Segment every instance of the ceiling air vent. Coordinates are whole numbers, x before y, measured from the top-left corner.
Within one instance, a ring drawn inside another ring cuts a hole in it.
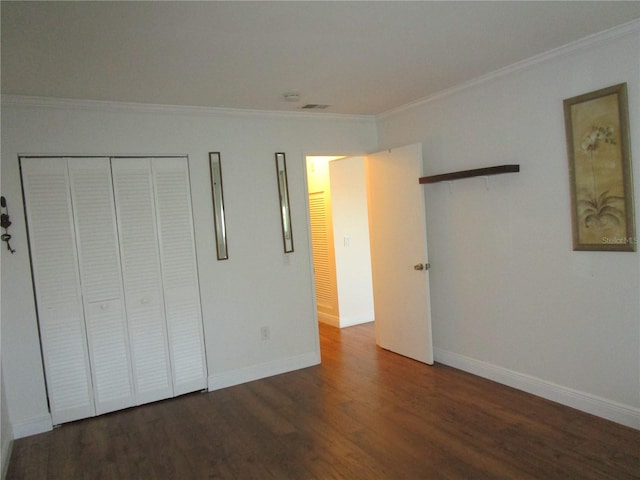
[[[323,104],[306,104],[299,108],[304,109],[316,109],[320,110],[321,109],[325,109],[329,107],[331,105]]]

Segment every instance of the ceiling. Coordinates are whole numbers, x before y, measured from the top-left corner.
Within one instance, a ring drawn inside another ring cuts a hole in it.
[[[323,112],[371,115],[382,113],[595,33],[640,18],[640,1],[626,2],[609,1],[407,2],[290,1],[120,2],[17,2],[1,1],[1,92],[5,94],[246,109],[294,111],[309,103],[330,105]],[[285,101],[284,93],[299,94],[298,102]]]

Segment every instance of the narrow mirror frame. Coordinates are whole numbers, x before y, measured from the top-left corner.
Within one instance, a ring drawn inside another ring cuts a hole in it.
[[[214,224],[217,256],[217,260],[225,260],[229,258],[228,254],[226,225],[222,179],[221,164],[221,156],[219,152],[209,152],[209,157],[211,184],[212,190]]]
[[[277,152],[275,155],[277,178],[278,182],[280,217],[281,215],[282,234],[284,250],[284,253],[290,253],[294,251],[293,236],[292,231],[290,210],[288,186],[285,153],[281,152]]]

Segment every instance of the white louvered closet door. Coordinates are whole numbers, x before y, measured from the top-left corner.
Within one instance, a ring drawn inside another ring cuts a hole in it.
[[[53,425],[95,415],[95,410],[83,312],[67,165],[65,158],[21,158],[21,167],[33,273],[44,364]]]
[[[154,158],[152,162],[160,252],[170,350],[173,370],[174,390],[176,395],[207,388],[206,364],[194,236],[188,163],[186,158]]]
[[[135,405],[122,281],[109,158],[69,158],[67,161],[70,181],[83,302],[96,409],[97,415]]]
[[[332,221],[329,202],[325,191],[309,193],[309,204],[313,262],[316,296],[316,302],[318,313],[331,320],[339,322],[339,309],[333,233]]]
[[[173,396],[172,374],[169,357],[168,340],[165,316],[153,186],[150,159],[128,158],[112,159],[112,171],[123,272],[132,359],[133,373],[137,405]]]

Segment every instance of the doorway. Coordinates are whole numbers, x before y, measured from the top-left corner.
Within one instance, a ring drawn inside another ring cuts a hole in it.
[[[332,157],[306,156],[312,247],[318,320],[340,328],[374,321],[373,297],[365,167],[365,157]]]
[[[315,271],[335,269],[335,277],[329,278],[335,286],[331,292],[334,307],[337,314],[332,320],[336,326],[343,327],[375,320],[376,344],[383,348],[428,364],[433,364],[433,347],[431,327],[431,309],[424,192],[418,180],[423,174],[422,145],[418,143],[394,148],[360,157],[347,157],[326,162],[326,166],[316,158],[307,157],[307,169],[310,197],[321,192],[324,220],[312,219],[322,236],[312,233],[312,247]],[[314,183],[324,170],[326,179],[320,187]],[[335,262],[320,266],[320,261],[332,258]],[[323,300],[317,292],[319,314]],[[364,292],[366,300],[353,293],[357,291]]]

